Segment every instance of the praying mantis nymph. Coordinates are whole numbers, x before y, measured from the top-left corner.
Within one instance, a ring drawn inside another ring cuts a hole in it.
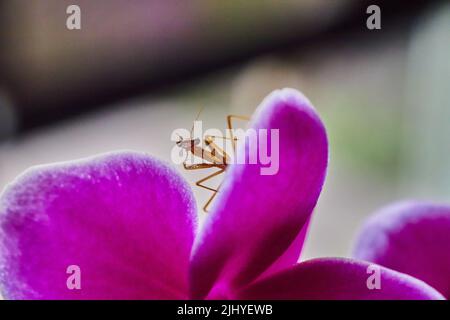
[[[249,121],[249,117],[236,115],[227,115],[227,127],[232,137],[224,137],[208,135],[204,137],[204,147],[200,146],[200,138],[192,138],[192,128],[191,131],[191,137],[188,139],[183,139],[180,135],[180,139],[176,143],[177,146],[185,150],[195,156],[205,161],[205,163],[195,164],[187,164],[186,160],[182,163],[185,170],[195,170],[217,168],[218,170],[211,174],[195,182],[197,186],[213,192],[213,193],[202,209],[206,213],[208,212],[208,208],[220,189],[220,185],[215,189],[203,184],[207,181],[225,172],[226,169],[230,161],[230,156],[226,153],[224,149],[219,146],[215,143],[215,139],[224,139],[231,140],[234,151],[236,147],[236,139],[233,135],[232,121],[236,119],[247,121]]]

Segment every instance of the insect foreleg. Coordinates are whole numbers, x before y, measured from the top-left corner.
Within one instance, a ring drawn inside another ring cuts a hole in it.
[[[229,138],[217,136],[206,136],[205,139],[205,144],[212,150],[211,152],[215,157],[220,158],[222,164],[226,164],[230,163],[230,157],[224,149],[226,148],[219,147],[214,141],[217,137],[218,138],[225,140],[229,139]]]

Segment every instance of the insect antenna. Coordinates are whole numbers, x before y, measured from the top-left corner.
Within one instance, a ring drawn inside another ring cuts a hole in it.
[[[195,122],[199,119],[200,115],[202,112],[204,108],[202,105],[199,110],[196,117],[193,122],[190,133],[191,136],[191,138],[193,133]]]

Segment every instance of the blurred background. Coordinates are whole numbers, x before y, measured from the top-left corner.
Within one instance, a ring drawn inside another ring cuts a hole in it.
[[[450,5],[449,1],[271,0],[194,0],[190,1],[124,0],[69,1],[59,0],[5,0],[0,2],[0,189],[29,166],[79,158],[114,150],[127,149],[144,151],[169,162],[173,143],[169,138],[174,128],[189,128],[201,106],[205,108],[201,116],[205,127],[225,128],[225,116],[230,113],[250,115],[264,97],[274,89],[288,86],[301,90],[316,106],[327,127],[330,143],[330,165],[326,184],[314,216],[304,258],[348,255],[359,225],[374,210],[391,201],[410,198],[450,202]],[[74,3],[81,8],[81,30],[68,30],[66,8]],[[366,8],[373,3],[381,8],[381,30],[368,30]],[[210,193],[193,188],[201,207]],[[179,170],[191,183],[198,179],[199,173],[185,172],[180,165]]]

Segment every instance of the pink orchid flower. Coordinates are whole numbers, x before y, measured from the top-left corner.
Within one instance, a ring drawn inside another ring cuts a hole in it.
[[[448,299],[450,298],[450,206],[446,205],[415,201],[406,201],[391,205],[379,211],[365,223],[361,231],[353,253],[355,257],[379,264],[413,276],[424,281],[441,293]]]
[[[339,258],[324,258],[298,262],[311,215],[318,199],[325,178],[328,158],[328,147],[325,128],[310,102],[300,93],[292,89],[274,91],[261,104],[250,122],[250,128],[279,129],[279,172],[274,175],[261,175],[259,164],[232,165],[228,168],[222,187],[202,226],[198,226],[195,202],[189,186],[174,169],[147,155],[127,152],[103,155],[81,161],[38,167],[27,171],[6,188],[0,199],[0,283],[5,297],[11,299],[443,299],[437,291],[420,280],[381,266],[381,289],[371,290],[367,287],[369,262]],[[79,266],[81,273],[81,289],[68,290],[66,268],[71,265]]]

